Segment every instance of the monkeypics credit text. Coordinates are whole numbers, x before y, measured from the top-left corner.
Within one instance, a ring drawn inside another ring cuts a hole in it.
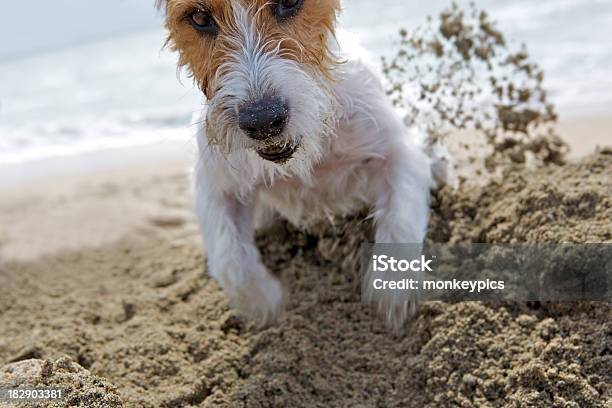
[[[380,273],[416,273],[413,277],[398,278],[395,274],[392,279],[386,279],[382,277],[376,278],[372,280],[373,289],[377,291],[394,290],[412,290],[433,291],[437,290],[452,291],[469,291],[469,293],[479,293],[482,291],[503,291],[506,283],[502,280],[464,280],[456,279],[448,280],[427,278],[427,272],[433,272],[435,257],[428,259],[425,255],[421,255],[419,259],[398,259],[392,256],[384,255],[373,255],[371,266],[373,272],[380,276]]]

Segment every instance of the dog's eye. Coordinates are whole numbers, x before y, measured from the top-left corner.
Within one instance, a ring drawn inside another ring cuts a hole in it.
[[[212,17],[209,12],[200,10],[198,10],[189,15],[188,19],[193,27],[197,30],[204,33],[216,35],[218,31],[217,25]]]
[[[275,7],[275,13],[279,19],[285,19],[290,18],[297,14],[303,4],[304,0],[279,0]]]

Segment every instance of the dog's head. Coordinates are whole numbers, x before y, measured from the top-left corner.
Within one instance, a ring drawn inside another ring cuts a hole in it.
[[[220,145],[226,153],[240,149],[253,150],[265,161],[281,165],[292,159],[310,159],[320,153],[330,123],[333,119],[333,97],[330,88],[336,59],[329,47],[334,35],[336,14],[340,7],[340,0],[158,0],[158,4],[166,10],[166,25],[169,32],[168,44],[179,53],[179,64],[186,67],[208,100],[206,132],[210,144]]]

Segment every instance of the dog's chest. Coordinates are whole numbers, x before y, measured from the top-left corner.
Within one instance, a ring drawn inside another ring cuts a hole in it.
[[[360,134],[346,129],[338,134],[324,159],[313,169],[311,182],[307,183],[297,178],[282,180],[277,181],[272,187],[262,190],[262,199],[273,207],[285,217],[295,224],[305,223],[335,214],[345,214],[362,208],[373,202],[372,174],[383,167],[384,159],[377,155],[372,157],[372,149],[354,149],[353,146],[363,146],[364,142]]]

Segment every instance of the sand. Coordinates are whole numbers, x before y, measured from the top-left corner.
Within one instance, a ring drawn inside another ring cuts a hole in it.
[[[0,389],[17,389],[21,387],[32,387],[38,390],[47,390],[52,391],[65,390],[67,396],[54,398],[46,401],[39,400],[25,401],[20,401],[19,407],[47,407],[51,408],[69,406],[119,406],[123,403],[117,393],[116,387],[106,381],[93,375],[68,357],[64,357],[54,361],[35,359],[29,359],[10,364],[0,370]],[[0,401],[0,408],[10,407],[9,402]]]
[[[279,325],[257,330],[229,309],[225,296],[207,275],[191,208],[188,175],[179,165],[161,170],[158,166],[93,179],[86,177],[43,193],[40,186],[0,199],[1,225],[12,224],[0,233],[0,339],[0,366],[22,362],[54,368],[43,380],[66,384],[66,369],[82,387],[74,390],[73,398],[88,392],[92,383],[102,384],[98,399],[83,400],[75,406],[178,407],[188,406],[207,407],[607,407],[612,405],[612,315],[609,303],[424,303],[401,335],[389,332],[370,306],[361,303],[356,260],[358,245],[370,236],[372,227],[359,216],[313,226],[307,231],[299,231],[282,221],[257,235],[266,265],[281,278],[291,293],[286,312]],[[612,242],[612,153],[608,149],[564,166],[512,172],[504,181],[455,191],[445,188],[435,197],[429,239],[440,242]],[[22,384],[39,385],[41,376],[34,376]],[[7,379],[6,368],[0,372],[0,382]]]

